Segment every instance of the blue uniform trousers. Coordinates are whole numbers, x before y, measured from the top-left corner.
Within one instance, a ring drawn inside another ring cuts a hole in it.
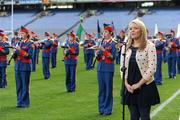
[[[39,62],[39,51],[41,50],[37,49],[36,56],[36,64],[40,63]]]
[[[32,58],[32,65],[31,63],[32,67],[32,71],[35,71],[36,69],[36,57],[37,57],[35,53]]]
[[[66,86],[67,92],[70,92],[75,91],[76,83],[75,85],[76,73],[76,64],[72,65],[68,64],[65,64],[66,78]]]
[[[120,54],[119,51],[116,55],[116,64],[120,64]]]
[[[180,56],[178,56],[177,61],[177,71],[179,75],[180,73]]]
[[[86,54],[87,59],[86,60],[86,70],[88,70],[92,69],[93,60],[94,54]]]
[[[52,68],[55,68],[56,66],[56,62],[57,64],[56,60],[57,56],[57,52],[53,52],[52,54],[51,52],[51,62]]]
[[[166,50],[161,51],[164,53],[162,53],[163,55],[163,62],[166,63],[167,61],[167,54],[168,54]]]
[[[87,61],[87,55],[84,51],[84,63],[88,62]]]
[[[176,57],[168,57],[168,72],[169,78],[171,78],[175,76],[176,76]]]
[[[6,67],[0,67],[0,88],[5,88],[6,84],[7,86],[6,75]]]
[[[113,101],[113,94],[112,96],[113,92],[112,94],[113,86],[113,74],[115,73],[111,72],[97,72],[98,82],[99,93],[98,94],[98,103],[99,113],[102,114],[110,114],[112,113]]]
[[[156,84],[160,84],[162,81],[162,58],[158,58],[157,61],[157,67],[156,71],[154,75],[154,79]]]
[[[42,64],[43,70],[44,79],[48,79],[50,76],[49,63],[50,65],[50,58],[48,57],[44,57],[42,58],[42,62],[43,66]]]
[[[30,103],[29,96],[29,91],[30,75],[30,71],[20,71],[16,70],[15,73],[16,82],[16,86],[17,102],[17,106],[24,107],[28,107]]]

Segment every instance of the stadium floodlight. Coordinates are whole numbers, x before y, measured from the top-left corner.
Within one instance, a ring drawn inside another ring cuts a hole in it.
[[[140,5],[143,7],[150,7],[154,5],[154,3],[152,2],[145,2]]]

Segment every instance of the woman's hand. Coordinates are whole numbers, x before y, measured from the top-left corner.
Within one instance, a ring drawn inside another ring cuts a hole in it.
[[[139,88],[140,88],[140,84],[138,83],[132,85],[132,89],[135,90]]]
[[[128,91],[128,92],[133,93],[134,91],[132,87],[132,86],[127,83],[125,85]]]

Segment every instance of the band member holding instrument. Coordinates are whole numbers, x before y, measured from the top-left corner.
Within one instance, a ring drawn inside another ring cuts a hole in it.
[[[4,40],[6,39],[5,36],[6,36],[3,32],[2,30],[0,33],[0,88],[5,88],[7,85],[6,74],[7,60],[7,56],[9,53],[9,48],[5,46],[9,46],[9,44]]]
[[[66,75],[66,86],[67,92],[75,92],[76,84],[75,85],[76,77],[76,70],[77,62],[77,58],[79,54],[79,45],[77,41],[76,40],[76,36],[75,34],[71,32],[72,33],[68,34],[68,42],[65,44],[64,49],[65,47],[64,52],[64,60]]]
[[[96,57],[98,62],[97,66],[97,70],[98,88],[99,91],[98,96],[98,102],[99,114],[102,115],[111,115],[112,111],[113,103],[113,94],[112,96],[113,89],[113,85],[114,67],[114,61],[116,57],[116,42],[115,42],[112,40],[113,28],[112,26],[105,26],[104,29],[103,37],[104,37],[103,41],[102,41],[100,46],[99,46],[98,50],[96,50],[97,57]]]
[[[53,33],[53,44],[51,48],[50,55],[51,53],[50,57],[51,55],[51,62],[52,68],[56,68],[57,61],[57,57],[58,45],[58,35],[55,33]]]
[[[39,54],[39,49],[36,45],[37,40],[38,42],[38,37],[36,33],[32,31],[31,34],[31,39],[34,44],[33,50],[32,61],[32,72],[35,72],[36,70],[36,64],[38,60]]]
[[[33,46],[32,48],[33,43],[30,40],[30,34],[28,29],[23,27],[21,27],[20,32],[20,34],[22,38],[21,42],[19,42],[15,49],[14,54],[16,54],[16,57],[14,58],[15,62],[15,74],[16,84],[17,102],[17,107],[20,108],[25,108],[29,107],[30,103],[29,94],[30,76],[31,70],[31,58],[33,51]]]
[[[168,53],[167,54],[168,69],[168,73],[169,79],[173,78],[172,79],[176,78],[176,68],[177,52],[179,45],[180,47],[179,42],[177,38],[175,38],[175,31],[173,30],[171,30],[169,36],[166,41],[166,46],[165,44]]]
[[[49,32],[45,32],[45,34],[44,34],[46,38],[46,40],[42,42],[41,41],[42,51],[42,63],[43,71],[44,79],[49,79],[50,77],[50,68],[49,70],[50,62],[50,51],[52,44],[53,46],[53,41],[51,39],[50,33]]]
[[[84,49],[84,53],[86,60],[86,70],[90,70],[94,67],[92,67],[94,55],[94,50],[92,49],[87,49],[95,45],[95,41],[92,39],[93,37],[94,36],[88,33],[85,33],[86,37],[85,35],[85,40],[83,45]]]
[[[123,30],[122,29],[117,37],[116,36],[117,41],[116,48],[117,48],[116,59],[116,64],[120,64],[120,57],[121,51],[121,47],[124,41],[125,37],[125,31]]]
[[[155,42],[156,51],[157,57],[157,64],[156,71],[154,75],[154,80],[156,84],[157,85],[161,85],[162,83],[162,63],[163,57],[162,59],[163,55],[162,52],[163,54],[163,49],[165,45],[164,36],[162,32],[158,32],[157,35],[157,40]]]
[[[14,36],[11,41],[11,46],[14,46],[21,40],[18,34],[18,32],[14,32]]]

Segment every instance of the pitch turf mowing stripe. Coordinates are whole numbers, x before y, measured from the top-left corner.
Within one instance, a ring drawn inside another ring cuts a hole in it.
[[[180,94],[180,89],[178,89],[173,95],[164,102],[158,107],[154,110],[151,112],[150,117],[152,118],[159,112],[167,105],[174,99],[176,98],[176,96]]]

